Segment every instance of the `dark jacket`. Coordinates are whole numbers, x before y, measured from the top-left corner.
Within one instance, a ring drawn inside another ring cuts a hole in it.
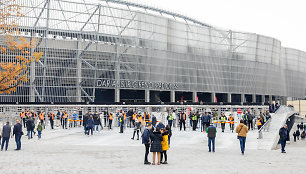
[[[297,137],[298,136],[300,136],[300,131],[298,129],[296,132]]]
[[[289,140],[289,133],[288,129],[287,129],[283,127],[281,129],[280,127],[279,133],[280,137],[280,141],[285,141]]]
[[[207,123],[209,123],[211,118],[209,115],[204,115],[202,118],[202,122]]]
[[[150,131],[147,129],[145,129],[142,135],[142,144],[149,144],[150,138]]]
[[[34,121],[32,119],[28,119],[26,122],[26,125],[27,131],[30,131],[34,129],[33,127]]]
[[[94,120],[94,125],[100,125],[100,118],[96,113],[93,118]]]
[[[212,126],[209,126],[206,131],[207,135],[207,137],[212,138],[216,137],[216,133],[217,131],[216,127]]]
[[[160,129],[163,128],[165,128],[165,125],[161,123],[159,123],[156,127]]]
[[[9,125],[4,125],[2,131],[2,137],[5,138],[9,138],[11,133],[11,126]]]
[[[152,119],[152,124],[155,126],[157,122],[157,120],[155,116],[153,116]]]
[[[13,135],[17,136],[21,136],[23,134],[22,130],[22,126],[19,122],[18,124],[15,124],[13,130]]]
[[[151,147],[150,152],[160,152],[164,151],[162,149],[161,141],[163,141],[163,138],[161,132],[154,131],[152,135],[151,136]]]
[[[88,118],[87,124],[88,129],[89,128],[93,128],[94,126],[94,120],[90,118],[89,120]]]

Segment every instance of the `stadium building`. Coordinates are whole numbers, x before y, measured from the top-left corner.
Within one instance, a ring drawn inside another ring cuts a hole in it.
[[[154,103],[181,102],[179,101],[209,103],[213,102],[234,103],[248,102],[253,103],[266,103],[275,100],[280,100],[283,104],[289,98],[305,98],[306,80],[306,53],[295,49],[282,47],[281,41],[271,37],[250,33],[219,29],[213,26],[180,14],[144,5],[117,0],[22,0],[24,17],[19,23],[23,35],[28,39],[37,38],[38,44],[34,51],[43,52],[43,56],[39,62],[33,62],[29,70],[29,82],[18,88],[16,92],[8,95],[0,95],[0,102],[17,102],[21,103],[36,102],[72,103],[77,102],[103,103],[124,102],[147,102]],[[0,58],[4,60],[4,54]]]

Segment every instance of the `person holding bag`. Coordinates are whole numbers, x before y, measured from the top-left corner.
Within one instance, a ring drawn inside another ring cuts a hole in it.
[[[236,127],[236,133],[238,133],[237,139],[238,138],[240,142],[240,146],[242,155],[244,155],[245,149],[246,135],[247,137],[248,130],[247,126],[244,124],[244,120],[240,120],[240,124]]]

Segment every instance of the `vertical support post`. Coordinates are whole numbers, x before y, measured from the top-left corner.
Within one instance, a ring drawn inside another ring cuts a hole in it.
[[[241,96],[241,104],[242,106],[245,101],[245,94],[242,93]]]
[[[212,92],[211,95],[211,102],[213,103],[217,102],[215,100],[216,95],[215,92]]]
[[[32,61],[30,65],[30,100],[28,101],[33,102],[35,102],[35,88],[34,84],[35,78],[35,61]],[[31,48],[31,55],[33,55],[34,49],[35,48]],[[31,31],[31,39],[33,38],[33,34]]]
[[[195,91],[193,92],[192,93],[192,102],[195,102],[193,103],[197,102],[197,92]]]
[[[175,91],[170,91],[170,100],[173,104],[175,101]]]
[[[233,102],[232,101],[231,93],[228,93],[227,96],[227,102],[229,103]]]
[[[115,102],[120,102],[120,90],[121,89],[117,88],[115,90]]]
[[[150,102],[150,90],[146,89],[148,90],[145,90],[145,102]]]
[[[272,104],[273,100],[272,99],[272,95],[269,95],[269,103]]]
[[[261,100],[263,106],[265,102],[265,95],[261,95]]]
[[[252,94],[252,103],[256,103],[256,94]]]
[[[77,86],[76,91],[77,99],[76,97],[76,102],[81,102],[81,84],[82,68],[81,70],[82,66],[82,63],[79,57],[79,56],[81,52],[81,46],[82,36],[80,35],[78,35],[77,42],[76,59],[76,64],[77,68],[76,73],[77,79],[76,84],[77,82],[76,86]]]

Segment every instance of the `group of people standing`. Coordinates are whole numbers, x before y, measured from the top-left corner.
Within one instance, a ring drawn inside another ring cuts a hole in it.
[[[16,137],[15,138],[15,140],[17,148],[14,150],[18,151],[21,150],[21,138],[23,134],[22,127],[22,126],[19,120],[17,118],[16,123],[13,128],[13,132],[11,126],[9,122],[5,122],[7,123],[1,128],[0,126],[0,139],[1,151],[3,151],[5,144],[5,151],[7,151],[9,143],[10,138]],[[1,140],[2,138],[2,142]]]

